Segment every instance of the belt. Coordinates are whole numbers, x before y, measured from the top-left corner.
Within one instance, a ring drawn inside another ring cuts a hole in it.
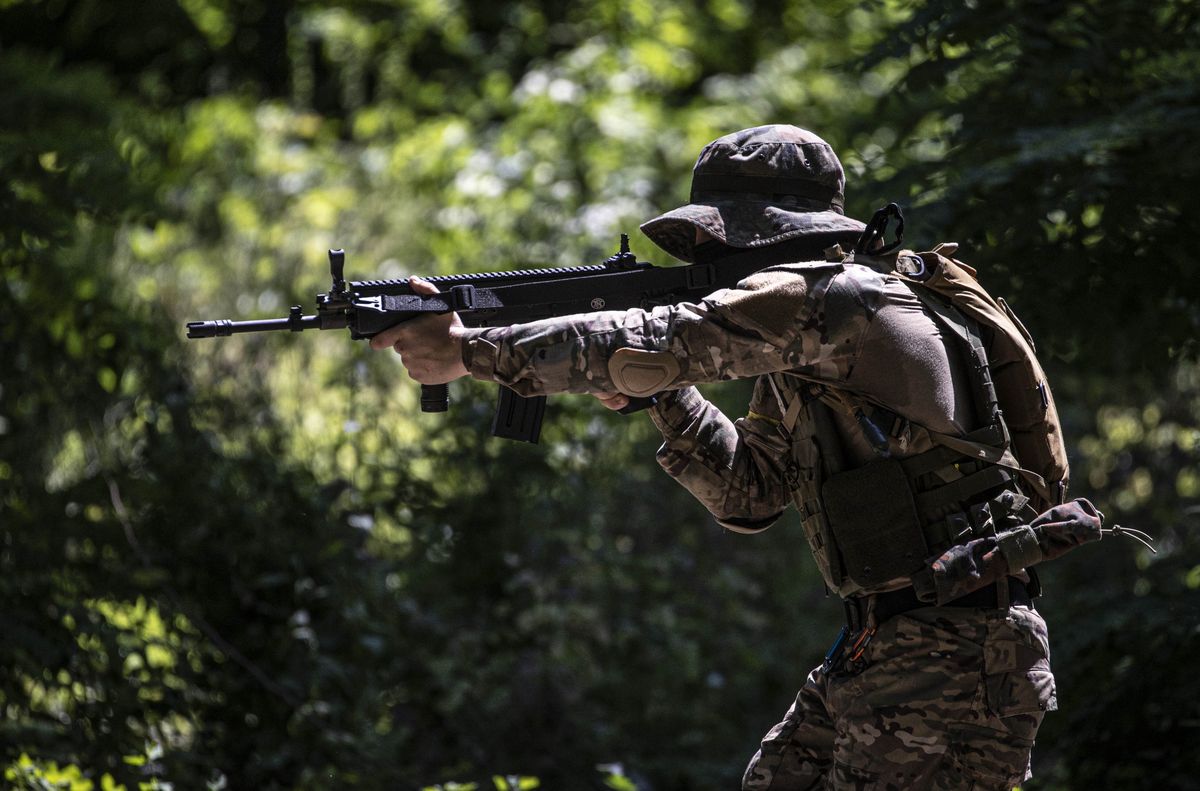
[[[908,588],[862,597],[843,599],[847,621],[824,659],[823,671],[828,674],[855,673],[862,669],[862,658],[878,627],[888,620],[905,612],[936,605],[918,599],[914,588]],[[1014,577],[1007,577],[1007,603],[1002,603],[1001,584],[993,583],[940,606],[964,608],[997,609],[1013,605],[1030,606],[1038,590],[1036,577],[1031,575],[1033,589],[1022,580]],[[866,616],[869,608],[873,616],[873,624],[868,626]]]
[[[1022,580],[1014,577],[1008,577],[1008,602],[1001,605],[997,582],[993,583],[959,598],[937,606],[967,608],[993,609],[1014,605],[1030,606],[1033,598],[1028,585]],[[871,596],[873,600],[873,612],[876,624],[881,624],[890,619],[905,612],[935,605],[918,599],[914,589],[910,587]]]

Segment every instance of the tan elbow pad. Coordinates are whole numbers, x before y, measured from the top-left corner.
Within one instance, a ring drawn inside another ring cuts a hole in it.
[[[632,396],[648,396],[659,392],[666,388],[677,379],[680,373],[680,366],[678,360],[668,352],[626,348],[620,348],[611,355],[608,362],[608,369],[610,377],[620,392]]]

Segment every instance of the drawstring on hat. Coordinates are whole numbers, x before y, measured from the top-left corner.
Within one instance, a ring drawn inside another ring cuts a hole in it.
[[[857,241],[854,248],[855,254],[874,255],[885,255],[899,248],[903,241],[904,235],[904,216],[897,203],[892,202],[876,211]],[[889,245],[885,245],[877,249],[872,249],[873,245],[885,242],[886,234],[891,216],[895,216],[898,222],[895,234],[895,240]]]

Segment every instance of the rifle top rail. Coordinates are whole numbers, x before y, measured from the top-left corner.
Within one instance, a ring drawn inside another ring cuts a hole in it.
[[[566,279],[583,276],[630,271],[653,267],[650,263],[640,262],[624,263],[618,265],[604,264],[557,268],[537,268],[476,273],[427,276],[422,278],[436,285],[486,284],[492,286],[504,285],[511,282],[533,279]],[[363,296],[372,296],[383,293],[392,293],[408,287],[408,279],[374,279],[348,282],[349,290]]]

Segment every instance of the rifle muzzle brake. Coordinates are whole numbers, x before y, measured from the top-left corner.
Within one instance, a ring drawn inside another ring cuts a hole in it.
[[[208,321],[187,322],[187,338],[193,338],[222,337],[234,334],[232,320],[210,320]]]

